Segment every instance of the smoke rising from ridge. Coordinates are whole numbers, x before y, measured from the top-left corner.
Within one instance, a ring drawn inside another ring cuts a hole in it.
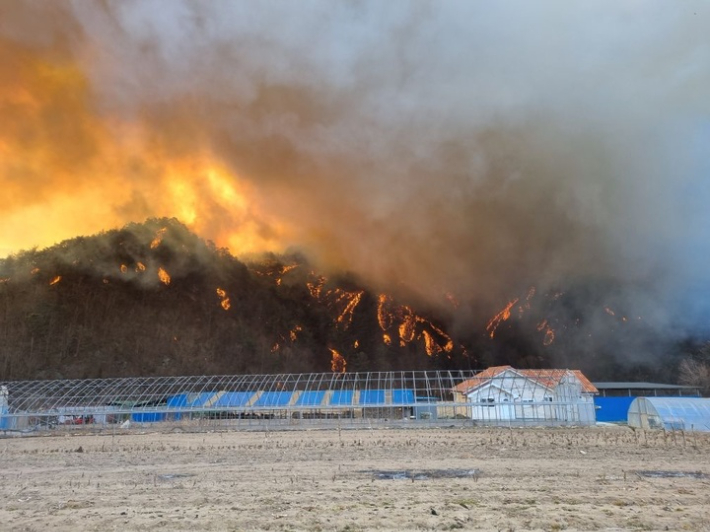
[[[154,216],[176,216],[207,238],[238,253],[296,245],[325,267],[352,270],[378,286],[399,285],[438,305],[449,291],[461,299],[497,303],[533,284],[543,289],[574,278],[608,279],[653,291],[659,300],[708,284],[706,230],[710,228],[707,147],[710,136],[710,40],[710,8],[705,4],[625,3],[585,3],[356,2],[187,2],[159,1],[4,3],[0,8],[0,184],[7,199],[0,216],[4,231],[0,246],[5,253]]]

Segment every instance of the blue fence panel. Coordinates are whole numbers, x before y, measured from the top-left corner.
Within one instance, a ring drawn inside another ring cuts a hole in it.
[[[360,405],[385,405],[385,390],[365,390],[360,392],[359,401]]]
[[[411,404],[415,402],[415,397],[414,390],[408,389],[394,389],[392,396],[392,403],[396,405]]]
[[[353,396],[354,392],[351,390],[337,390],[333,392],[330,402],[330,405],[335,406],[348,406],[352,405],[353,401]]]
[[[326,391],[303,391],[299,396],[295,404],[297,406],[318,406],[322,403],[325,396]]]
[[[160,422],[165,420],[165,413],[150,412],[140,413],[142,412],[131,413],[131,419],[133,422],[146,423]]]
[[[631,403],[637,397],[622,396],[617,397],[595,397],[594,401],[596,409],[596,420],[600,422],[619,422],[626,423],[628,419],[628,410]]]
[[[254,394],[253,392],[226,392],[214,402],[213,407],[219,407],[223,408],[234,407],[241,407],[247,405]]]
[[[264,392],[254,404],[257,407],[284,407],[288,405],[294,392],[270,391],[272,392]]]

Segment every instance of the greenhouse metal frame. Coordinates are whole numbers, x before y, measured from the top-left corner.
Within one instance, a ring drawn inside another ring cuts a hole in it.
[[[628,411],[628,425],[633,428],[648,429],[660,429],[670,431],[687,431],[710,432],[710,399],[697,397],[638,397],[631,402]]]
[[[75,380],[19,381],[0,382],[0,434],[66,429],[114,430],[150,426],[158,428],[178,425],[187,428],[264,429],[270,427],[294,428],[314,426],[333,427],[361,426],[482,425],[528,426],[593,424],[593,403],[589,414],[589,398],[574,392],[581,389],[551,385],[549,373],[537,375],[528,370],[526,375],[506,367],[503,372],[462,370],[458,371],[412,371],[211,376],[147,377]],[[562,384],[574,378],[574,371],[554,370]],[[573,393],[560,394],[557,388],[572,389]]]

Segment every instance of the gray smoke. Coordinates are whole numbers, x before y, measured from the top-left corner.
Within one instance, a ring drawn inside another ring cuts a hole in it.
[[[688,323],[697,324],[710,281],[708,271],[710,98],[710,5],[699,2],[386,2],[346,1],[259,2],[158,0],[77,2],[6,2],[0,9],[0,35],[3,45],[72,59],[88,78],[92,110],[109,124],[115,119],[142,125],[144,147],[180,156],[209,149],[254,187],[270,219],[289,228],[288,241],[325,267],[353,270],[376,286],[399,286],[439,305],[450,291],[460,299],[501,304],[535,284],[540,292],[573,279],[609,280],[634,287],[643,305],[683,311]],[[125,186],[135,188],[134,204],[114,206],[126,212],[151,214],[142,201],[146,172],[125,175]]]

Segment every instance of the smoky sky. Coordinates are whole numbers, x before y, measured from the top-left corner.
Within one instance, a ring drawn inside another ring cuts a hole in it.
[[[248,224],[268,243],[302,250],[324,269],[353,271],[375,286],[400,286],[438,304],[448,291],[461,299],[500,302],[533,285],[546,289],[574,279],[610,279],[654,294],[656,304],[679,294],[700,294],[708,285],[710,90],[710,7],[704,2],[503,2],[231,1],[190,2],[174,0],[79,1],[29,1],[0,3],[1,109],[8,120],[0,126],[0,152],[6,161],[0,181],[8,196],[3,218],[15,229],[58,193],[84,195],[92,226],[73,221],[71,231],[93,232],[98,224],[124,223],[171,209],[159,191],[169,177],[157,160],[214,158],[227,167],[234,180],[249,188],[251,205],[238,216],[222,203],[200,202],[195,222],[204,237],[217,239]],[[33,142],[48,146],[36,164],[15,161]],[[44,74],[38,78],[26,64],[61,65],[60,81]],[[23,105],[23,91],[31,95],[42,113]],[[60,203],[51,210],[58,221],[65,215]],[[27,246],[37,245],[28,233]]]

